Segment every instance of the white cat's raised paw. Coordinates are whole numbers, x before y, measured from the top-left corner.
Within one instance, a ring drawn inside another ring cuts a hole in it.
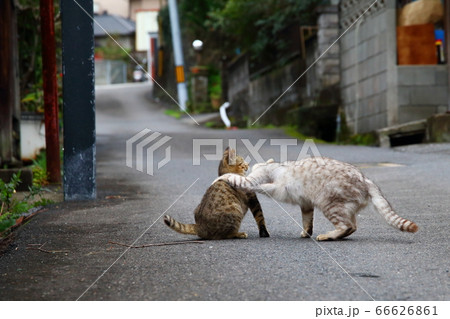
[[[223,181],[228,182],[228,179],[229,175],[232,175],[228,173],[226,174],[225,174],[221,176],[220,176],[213,181],[212,184],[214,184],[219,181]]]

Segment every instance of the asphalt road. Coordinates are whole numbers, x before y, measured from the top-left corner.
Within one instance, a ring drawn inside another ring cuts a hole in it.
[[[249,212],[240,228],[249,234],[249,239],[208,241],[202,244],[190,244],[129,249],[109,242],[141,245],[197,239],[193,236],[177,234],[164,225],[161,216],[168,214],[183,222],[193,222],[193,211],[206,189],[217,175],[218,161],[206,159],[203,155],[215,153],[212,146],[201,146],[200,165],[192,165],[196,157],[193,144],[217,143],[223,140],[223,147],[236,140],[239,154],[250,155],[249,143],[255,146],[260,139],[266,139],[257,153],[265,160],[272,158],[280,161],[280,142],[285,145],[294,141],[278,130],[213,130],[166,116],[161,108],[147,99],[150,89],[146,84],[97,88],[97,169],[98,199],[94,201],[61,203],[38,215],[16,232],[16,240],[0,258],[0,300],[360,300],[450,300],[449,271],[450,144],[412,146],[393,150],[368,147],[317,145],[320,154],[356,164],[377,183],[400,215],[417,223],[420,228],[417,234],[403,233],[389,226],[370,206],[362,212],[358,220],[359,229],[347,239],[334,242],[319,242],[300,238],[301,213],[298,207],[274,202],[269,198],[259,194],[271,238],[259,238],[257,226]],[[126,140],[146,128],[172,138],[154,153],[154,172],[152,176],[126,166]],[[314,235],[333,229],[321,212],[316,212]],[[299,141],[298,146],[288,146],[288,159],[296,159],[301,152],[303,142]],[[158,170],[156,163],[165,158],[166,146],[170,146],[170,161]],[[28,244],[45,244],[43,249],[54,253],[26,249]]]

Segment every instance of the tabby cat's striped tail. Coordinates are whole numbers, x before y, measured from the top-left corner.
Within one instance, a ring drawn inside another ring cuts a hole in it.
[[[196,226],[195,224],[184,224],[177,221],[171,217],[167,215],[164,218],[164,223],[169,227],[179,233],[184,234],[193,235],[197,235]]]
[[[387,200],[385,199],[380,190],[373,182],[366,178],[366,181],[369,186],[369,193],[371,197],[373,204],[379,213],[384,217],[388,224],[403,231],[414,233],[418,231],[418,226],[413,222],[401,217],[396,214]]]

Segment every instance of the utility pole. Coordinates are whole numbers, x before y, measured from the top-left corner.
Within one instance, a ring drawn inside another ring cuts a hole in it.
[[[63,78],[63,96],[64,102],[63,106],[64,126],[64,200],[87,200],[96,198],[96,172],[95,168],[96,160],[95,156],[96,152],[95,111],[95,78],[94,59],[93,0],[61,0],[62,28]]]
[[[186,87],[184,71],[184,63],[182,45],[180,32],[179,19],[177,5],[177,0],[168,0],[169,11],[170,15],[171,30],[174,53],[175,68],[176,72],[177,89],[179,105],[182,110],[186,112],[186,102],[188,99],[187,87]]]
[[[43,73],[44,104],[45,118],[46,159],[48,176],[50,183],[61,183],[60,164],[59,129],[57,92],[56,69],[56,50],[54,26],[54,13],[53,0],[40,0],[41,31],[42,43]]]

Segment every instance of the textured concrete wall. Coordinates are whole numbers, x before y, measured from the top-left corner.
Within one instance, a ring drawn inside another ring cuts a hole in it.
[[[270,109],[258,122],[258,124],[286,124],[286,112],[293,108],[304,106],[330,104],[339,104],[339,90],[337,88],[340,81],[339,62],[339,42],[330,47],[339,36],[338,21],[338,11],[336,6],[318,7],[317,34],[306,42],[306,60],[302,59],[300,55],[296,56],[288,63],[281,67],[275,67],[265,73],[256,75],[249,72],[249,63],[246,56],[242,56],[228,65],[228,95],[231,106],[231,116],[245,118],[252,122],[268,109]],[[304,73],[308,67],[308,72]]]
[[[291,107],[299,104],[301,100],[302,87],[304,87],[304,81],[300,80],[292,85],[301,73],[303,68],[300,59],[295,59],[283,67],[274,69],[267,73],[251,79],[249,74],[248,61],[246,56],[242,56],[230,65],[228,71],[228,94],[231,105],[230,115],[236,118],[238,122],[245,120],[252,123],[270,107],[270,111],[259,120],[257,124],[283,124],[284,116],[285,112]],[[287,90],[291,85],[291,89]]]
[[[228,75],[227,82],[228,80],[228,93],[227,93],[231,107],[229,111],[230,116],[234,117],[239,124],[243,124],[242,122],[247,115],[249,111],[249,75],[248,60],[245,55],[241,55],[240,57],[230,63],[227,73]],[[233,123],[234,125],[237,123]]]
[[[388,48],[390,44],[389,33],[395,26],[395,21],[390,21],[389,9],[382,3],[365,13],[363,17],[357,20],[374,1],[341,1],[341,12],[340,23],[342,32],[350,28],[341,39],[341,94],[348,125],[355,133],[368,132],[388,125],[388,95],[390,94],[388,84],[388,73],[392,71],[389,67],[389,55]]]
[[[251,80],[249,88],[249,102],[250,106],[248,115],[252,121],[256,120],[263,112],[270,108],[270,110],[257,122],[260,124],[284,124],[285,114],[291,108],[300,106],[302,100],[301,96],[305,83],[305,78],[301,79],[294,84],[294,83],[303,71],[302,63],[300,59],[296,59],[284,66],[273,70],[269,73]]]
[[[404,66],[397,65],[396,12],[395,0],[378,1],[369,11],[365,12],[374,1],[368,0],[359,1],[353,0],[342,0],[340,4],[340,22],[341,32],[349,31],[341,38],[341,88],[342,102],[346,113],[348,126],[356,133],[368,132],[390,126],[427,118],[436,113],[445,111],[447,103],[447,66],[438,65]],[[364,13],[363,18],[357,19]]]
[[[420,65],[418,66],[397,66],[398,78],[398,93],[399,115],[399,123],[403,123],[426,118],[434,114],[446,112],[447,106],[447,90],[448,86],[447,73],[447,65]]]
[[[329,6],[325,7],[321,7],[318,11],[319,15],[317,22],[318,31],[317,36],[317,46],[316,59],[323,53],[328,50],[317,62],[316,71],[317,76],[320,78],[320,88],[328,87],[336,84],[340,82],[339,62],[339,42],[334,43],[339,35],[339,20],[338,11],[336,6]]]
[[[339,19],[337,6],[318,7],[317,34],[306,41],[306,67],[311,67],[305,75],[307,81],[303,99],[303,106],[310,106],[336,104],[340,104],[340,93],[339,89],[340,77],[340,43],[335,41],[339,36]]]
[[[233,97],[238,94],[243,90],[247,90],[249,83],[249,73],[248,60],[245,55],[240,55],[236,60],[232,61],[228,67],[228,80],[229,84],[228,89],[228,93],[230,97],[230,102],[233,102]]]

